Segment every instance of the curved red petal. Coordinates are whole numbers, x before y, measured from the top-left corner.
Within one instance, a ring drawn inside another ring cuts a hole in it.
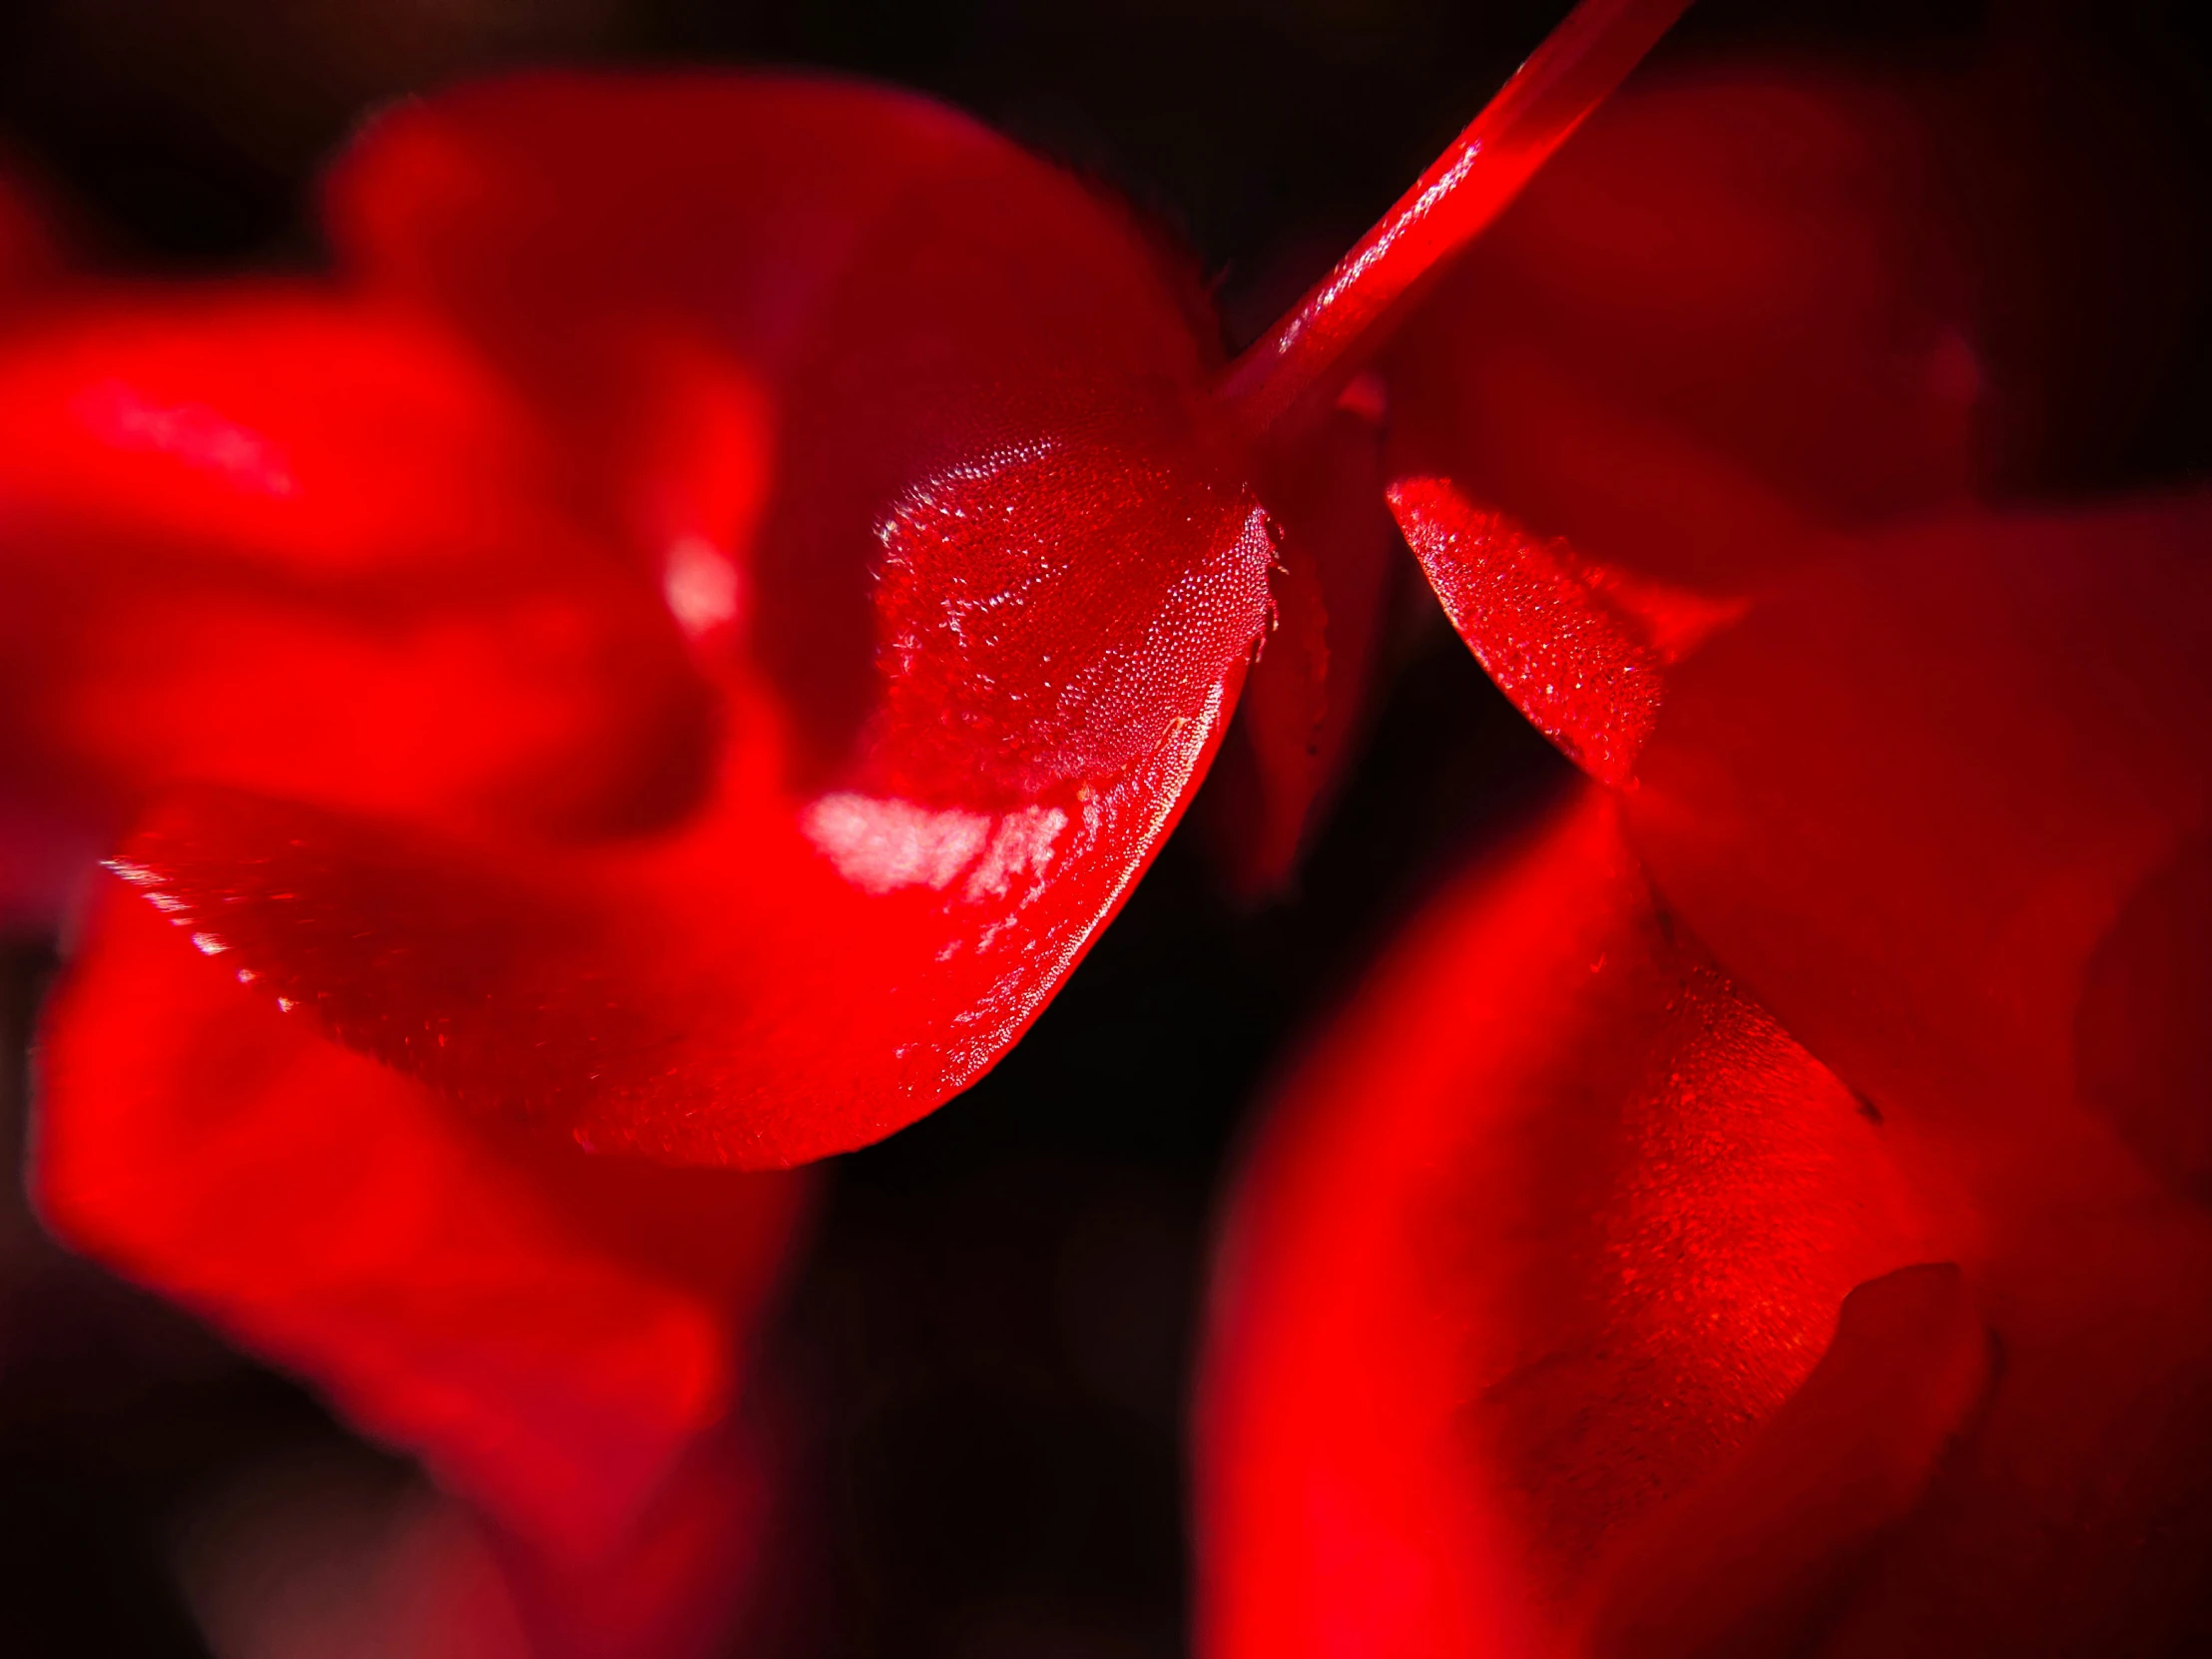
[[[1226,887],[1249,904],[1281,894],[1295,878],[1299,858],[1331,803],[1371,703],[1401,552],[1382,497],[1380,429],[1373,410],[1340,409],[1302,437],[1295,464],[1284,464],[1264,489],[1278,544],[1271,623],[1199,808],[1209,849]]]
[[[312,1381],[354,1422],[419,1454],[440,1479],[543,1547],[574,1556],[613,1547],[688,1447],[729,1405],[745,1335],[778,1273],[803,1191],[793,1178],[666,1170],[590,1159],[570,1148],[517,1148],[487,1137],[412,1082],[326,1041],[238,983],[249,977],[206,936],[191,938],[116,886],[97,907],[86,942],[47,1015],[30,1179],[44,1220],[66,1242],[198,1312],[245,1347]]]
[[[2212,763],[2202,736],[2212,720],[2212,498],[2199,495],[2071,513],[1974,515],[1859,542],[1764,600],[1751,616],[1677,671],[1629,808],[1634,832],[1661,886],[1736,974],[1854,1084],[1919,1115],[2035,1139],[2053,1117],[2111,1102],[2138,1146],[2184,1191],[2206,1181],[2186,1024],[2155,1013],[2204,982],[2192,958],[2142,906],[2174,920],[2188,913],[2212,820]]]
[[[1744,613],[1744,602],[1712,599],[1583,559],[1562,539],[1537,537],[1503,514],[1473,503],[1448,479],[1413,475],[1392,482],[1386,497],[1453,625],[1495,683],[1522,714],[1593,779],[1618,788],[1632,783],[1636,759],[1663,706],[1666,670],[1714,632]]]
[[[672,587],[703,605],[696,645],[725,692],[725,741],[714,800],[675,835],[599,857],[523,856],[463,836],[442,844],[272,803],[182,796],[127,855],[142,885],[198,916],[263,978],[347,1040],[464,1097],[605,1148],[745,1166],[786,1164],[870,1141],[928,1110],[987,1066],[1033,1018],[1165,837],[1218,740],[1265,613],[1269,537],[1205,383],[1213,358],[1158,257],[1119,210],[961,118],[916,99],[818,81],[550,76],[488,85],[388,117],[332,185],[339,233],[371,282],[457,317],[582,443],[605,413],[592,388],[633,384],[638,362],[679,350],[767,388],[775,423],[774,481],[748,546],[699,536],[665,550]],[[696,500],[714,474],[631,442],[619,464],[636,496]]]
[[[569,834],[631,829],[666,816],[696,792],[712,706],[654,581],[637,569],[609,515],[567,479],[560,449],[484,360],[447,331],[394,311],[277,287],[179,297],[124,295],[70,305],[0,343],[0,579],[6,582],[4,719],[12,791],[108,827],[154,790],[181,780],[212,781],[485,830]]]
[[[1986,1397],[1992,1370],[1991,1340],[1955,1263],[1911,1266],[1858,1287],[1843,1301],[1835,1338],[1809,1377],[1734,1458],[1701,1484],[1641,1518],[1610,1551],[1579,1652],[1660,1659],[1796,1654],[1894,1530],[1921,1505],[1939,1466]]]
[[[1244,1179],[1221,1265],[1200,1414],[1203,1652],[1213,1655],[1547,1653],[1580,1619],[1606,1556],[1640,1517],[1715,1474],[1811,1374],[1852,1286],[1945,1251],[1928,1206],[1845,1087],[1667,927],[1602,796],[1585,795],[1505,868],[1465,879],[1422,921],[1300,1073]]]
[[[1845,77],[1771,68],[1722,70],[1629,91],[1601,109],[1423,308],[1391,360],[1393,473],[1447,477],[1466,495],[1607,564],[1714,593],[1742,593],[1790,559],[1808,529],[1864,522],[1963,493],[1975,480],[1974,423],[1979,385],[1958,226],[1943,206],[1930,121],[1904,94]]]

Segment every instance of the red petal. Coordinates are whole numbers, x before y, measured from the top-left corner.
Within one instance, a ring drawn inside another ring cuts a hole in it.
[[[1967,1258],[2006,1354],[2005,1375],[1972,1454],[1914,1527],[1915,1540],[1854,1604],[1851,1639],[1882,1653],[1945,1651],[1925,1610],[1934,1596],[2004,1651],[2166,1651],[2194,1616],[2193,1563],[2212,1541],[2211,1446],[2197,1402],[2212,1372],[2212,1224],[2202,1079],[2212,830],[2212,591],[2202,550],[2212,532],[2212,499],[2199,496],[2092,513],[1973,517],[1854,545],[1832,566],[1806,572],[1679,670],[1626,811],[1658,884],[1732,972],[1884,1112],[1927,1167],[1962,1188],[1978,1234]]]
[[[1529,721],[1598,782],[1625,787],[1663,702],[1665,670],[1715,630],[1742,614],[1743,604],[1708,599],[1582,559],[1561,539],[1541,540],[1502,514],[1476,506],[1447,479],[1409,476],[1390,485],[1387,498],[1453,624],[1492,679]]]
[[[1380,429],[1368,412],[1341,409],[1303,439],[1295,464],[1286,464],[1267,489],[1268,508],[1280,543],[1272,622],[1202,801],[1202,828],[1226,885],[1246,903],[1282,893],[1333,796],[1369,706],[1399,559],[1398,540],[1382,501]]]
[[[1842,77],[1730,70],[1625,94],[1602,109],[1426,305],[1391,361],[1394,472],[1442,476],[1546,536],[1566,536],[1587,557],[1711,592],[1741,592],[1787,557],[1806,527],[1861,522],[1962,492],[1973,481],[1972,422],[1978,378],[1962,292],[1956,224],[1937,199],[1932,139],[1904,98]]]
[[[0,504],[7,514],[4,714],[13,790],[98,827],[175,780],[207,780],[474,827],[571,831],[632,828],[678,807],[695,788],[709,705],[660,597],[588,495],[570,488],[558,449],[477,356],[446,332],[398,314],[276,288],[216,297],[116,299],[55,313],[0,347]]]
[[[1575,1620],[1600,1554],[1635,1518],[1715,1472],[1809,1376],[1852,1286],[1942,1251],[1875,1127],[1841,1084],[1667,928],[1602,797],[1584,797],[1506,870],[1462,881],[1405,942],[1304,1069],[1245,1178],[1222,1264],[1200,1417],[1204,1652],[1216,1658],[1544,1652]]]
[[[1835,1340],[1807,1380],[1733,1460],[1698,1488],[1646,1515],[1612,1551],[1600,1586],[1598,1611],[1582,1649],[1596,1658],[1695,1659],[1701,1655],[1797,1655],[1880,1542],[1922,1503],[1936,1465],[1985,1396],[1991,1370],[1990,1341],[1954,1264],[1906,1268],[1855,1289],[1842,1304]]]
[[[280,1463],[246,1479],[188,1517],[180,1576],[201,1624],[216,1652],[287,1655],[398,1655],[419,1659],[699,1659],[727,1652],[732,1626],[760,1584],[764,1532],[772,1513],[758,1446],[726,1433],[693,1451],[631,1534],[603,1554],[587,1559],[550,1555],[501,1531],[453,1500],[346,1467]]]
[[[810,82],[548,77],[485,86],[390,118],[333,187],[341,233],[373,277],[451,309],[583,433],[597,417],[589,388],[624,382],[642,351],[690,350],[769,386],[778,422],[775,488],[751,549],[710,542],[668,559],[728,600],[729,625],[701,633],[729,699],[718,795],[705,813],[663,843],[586,859],[387,839],[383,829],[206,796],[183,802],[129,854],[144,883],[201,918],[276,988],[348,1040],[470,1099],[606,1147],[748,1166],[790,1163],[876,1139],[961,1088],[1019,1035],[1151,858],[1212,752],[1264,615],[1269,544],[1235,444],[1219,430],[1205,382],[1213,362],[1153,253],[1114,208],[958,117],[911,98]],[[628,461],[636,491],[698,488],[654,450]]]
[[[1675,674],[1675,689],[1647,753],[1631,820],[1660,883],[1729,967],[1859,1086],[1941,1119],[2029,1125],[2071,1102],[2084,1080],[2075,1037],[2105,971],[2135,983],[2135,1001],[2161,995],[2162,976],[2196,974],[2191,958],[2146,939],[2128,964],[2095,965],[2134,896],[2169,883],[2161,908],[2186,899],[2185,870],[2212,822],[2212,588],[2202,550],[2212,537],[2212,496],[2089,512],[1964,518],[1861,544],[1779,592]],[[2189,1082],[2161,1109],[2169,1120],[2198,1114]],[[2187,1186],[2212,1174],[2201,1168],[2168,1171]]]
[[[205,935],[191,939],[118,888],[99,905],[87,943],[47,1016],[32,1181],[46,1223],[67,1242],[200,1313],[244,1346],[311,1380],[362,1427],[419,1453],[440,1478],[546,1548],[584,1554],[608,1547],[635,1519],[684,1450],[729,1404],[741,1341],[777,1273],[802,1191],[793,1181],[595,1161],[567,1148],[516,1150],[465,1125],[417,1085],[325,1041],[235,982],[248,976]]]

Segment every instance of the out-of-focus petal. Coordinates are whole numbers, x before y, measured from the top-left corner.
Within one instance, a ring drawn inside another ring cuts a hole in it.
[[[1788,555],[1791,527],[1855,524],[1959,495],[1973,483],[1977,377],[1960,232],[1943,206],[1928,117],[1901,92],[1839,75],[1746,66],[1633,89],[1600,110],[1427,303],[1391,362],[1393,471],[1439,474],[1547,536],[1566,536],[1586,557],[1712,592],[1743,592]]]
[[[1692,609],[1728,608],[1808,556],[1821,533],[1960,497],[1975,483],[1979,381],[1960,226],[1940,207],[1936,142],[1927,113],[1899,92],[1839,76],[1746,67],[1633,90],[1600,111],[1426,303],[1390,362],[1392,507],[1459,630],[1523,711],[1603,782],[1624,783],[1665,684],[1664,660],[1586,575],[1606,572],[1608,587],[1659,583]]]
[[[530,837],[629,829],[664,818],[697,793],[713,705],[654,579],[626,552],[619,527],[567,474],[557,444],[482,358],[450,332],[403,314],[276,287],[179,297],[120,295],[52,310],[0,343],[0,580],[6,587],[0,729],[11,794],[110,832],[152,791],[181,780],[209,781]]]
[[[24,184],[18,170],[5,155],[0,155],[0,306],[16,304],[24,293],[39,288],[59,273],[63,265],[61,249],[35,191]]]
[[[180,1567],[186,1593],[213,1650],[227,1659],[702,1659],[728,1652],[733,1627],[760,1592],[763,1536],[772,1513],[766,1464],[748,1434],[725,1430],[691,1450],[636,1525],[609,1549],[587,1559],[548,1554],[443,1494],[341,1465],[295,1462],[255,1470],[184,1518]]]
[[[337,233],[370,283],[455,317],[584,442],[640,355],[678,351],[729,363],[773,399],[777,470],[750,546],[696,538],[666,551],[673,588],[702,620],[694,645],[726,693],[726,738],[714,800],[675,836],[599,858],[520,857],[463,836],[442,844],[292,805],[181,795],[127,854],[142,885],[203,919],[262,979],[348,1041],[468,1099],[540,1122],[593,1146],[710,1162],[782,1165],[870,1141],[928,1110],[983,1069],[1025,1028],[1152,857],[1217,744],[1266,609],[1270,542],[1239,453],[1206,395],[1214,359],[1163,263],[1121,210],[957,116],[909,97],[804,80],[547,77],[492,84],[392,114],[341,169],[332,190]],[[649,496],[676,474],[611,430],[631,490]]]
[[[49,1013],[41,1049],[32,1185],[47,1225],[76,1248],[197,1311],[243,1346],[312,1381],[356,1423],[419,1454],[440,1479],[555,1556],[587,1556],[610,1548],[645,1508],[688,1446],[725,1413],[748,1327],[775,1280],[802,1192],[794,1178],[679,1171],[589,1158],[571,1148],[517,1148],[487,1136],[413,1082],[333,1044],[238,982],[250,977],[206,935],[190,936],[117,887],[99,905],[86,941]]]
[[[2212,1227],[2205,1078],[2205,928],[2212,915],[2212,770],[2203,736],[2212,717],[2212,504],[2200,495],[2073,513],[1978,515],[1857,544],[1773,595],[1681,672],[1626,810],[1657,884],[1736,974],[1971,1193],[2007,1364],[1992,1412],[1957,1480],[1916,1525],[1925,1535],[1854,1604],[1850,1635],[1870,1652],[1943,1651],[1903,1641],[1932,1593],[1963,1609],[1960,1626],[1989,1632],[1990,1651],[2162,1653],[2204,1627],[2191,1567],[2212,1537],[2204,1495],[2212,1448],[2199,1401],[2212,1372]]]
[[[1860,1089],[1931,1121],[2010,1128],[2031,1142],[2055,1114],[2112,1109],[2115,1127],[2185,1192],[2206,1191],[2199,1034],[2154,1014],[2205,987],[2202,951],[2183,949],[2149,915],[2203,914],[2204,841],[2212,825],[2212,501],[2201,494],[2073,513],[1976,514],[1853,543],[1777,592],[1680,670],[1627,806],[1634,834],[1663,890],[1738,978]]]
[[[1201,1649],[1213,1659],[1547,1653],[1580,1622],[1608,1550],[1638,1521],[1718,1472],[1809,1377],[1855,1284],[1948,1253],[1929,1207],[1846,1088],[1667,927],[1602,796],[1579,799],[1507,866],[1462,880],[1397,951],[1300,1074],[1245,1175],[1220,1267],[1200,1415]]]

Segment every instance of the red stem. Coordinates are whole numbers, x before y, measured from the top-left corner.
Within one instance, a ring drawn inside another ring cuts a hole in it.
[[[1294,409],[1336,389],[1384,338],[1411,290],[1491,222],[1549,156],[1642,59],[1686,8],[1690,0],[1582,0],[1424,175],[1306,297],[1228,368],[1220,393],[1255,433],[1277,426]]]

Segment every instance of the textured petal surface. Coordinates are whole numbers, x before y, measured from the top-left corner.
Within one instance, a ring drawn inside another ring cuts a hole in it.
[[[545,78],[494,84],[395,114],[373,131],[332,187],[337,232],[370,282],[456,317],[587,442],[640,361],[707,358],[768,389],[775,425],[774,479],[748,541],[706,533],[689,507],[713,468],[669,465],[609,434],[628,501],[663,504],[671,596],[725,695],[725,741],[712,801],[677,835],[606,856],[522,858],[465,836],[439,843],[290,804],[182,796],[128,854],[141,884],[197,915],[262,977],[346,1040],[460,1095],[602,1148],[752,1166],[790,1163],[867,1142],[923,1113],[991,1063],[1031,1020],[1158,847],[1218,740],[1267,606],[1268,533],[1203,391],[1212,360],[1169,273],[1121,211],[951,113],[907,97],[810,81]]]
[[[1666,924],[1619,830],[1596,805],[1569,814],[1514,867],[1448,895],[1333,1034],[1293,1090],[1247,1177],[1220,1278],[1202,1429],[1209,1652],[1549,1652],[1874,1655],[2168,1654],[2197,1646],[2212,1620],[2195,1566],[2212,1536],[2204,1392],[2212,1383],[2212,1223],[2195,1191],[2095,1100],[2069,1101],[2063,1015],[2040,992],[2077,905],[2108,912],[2120,830],[2143,828],[2147,772],[2071,780],[2077,805],[2011,803],[1984,855],[1990,887],[1933,842],[1915,843],[1950,953],[1826,961],[1859,927],[1911,943],[1910,924],[1840,873],[1885,854],[1852,800],[1940,826],[1953,798],[1864,776],[1817,800],[1837,829],[1792,833],[1836,850],[1835,891],[1782,887],[1758,854],[1706,871],[1720,959],[1792,963],[1793,1027],[1835,1042],[1844,1085]],[[2181,943],[2205,884],[2186,858],[2157,864],[2114,928],[2128,986],[2165,986],[2150,1029],[2181,1033],[2164,973],[2196,971]],[[2031,849],[2067,860],[1997,955],[1961,963],[1977,910]],[[1935,1022],[1964,1007],[2058,1025],[1985,1062]],[[1838,664],[1774,637],[1777,657],[1863,720],[1866,687],[1837,684]],[[1924,1277],[1918,1294],[1869,1283],[1911,1263],[1957,1263],[1965,1304]],[[1811,1369],[1855,1280],[1882,1304]],[[1941,957],[1957,983],[1949,998],[1886,980]],[[2186,1066],[2125,1042],[2139,1095]],[[1974,1334],[1986,1325],[1999,1357],[1983,1395]],[[1767,709],[1781,681],[1738,689],[1730,709]],[[1978,732],[2014,731],[1949,682]],[[2072,838],[2084,816],[2114,831],[2100,850]],[[2156,651],[2136,653],[2138,689],[2162,684]],[[1949,668],[1969,678],[1993,662],[1956,646]],[[1624,798],[1640,830],[1660,784]],[[1880,609],[1912,616],[1892,570]],[[2009,605],[2035,590],[2011,564]],[[1807,603],[1833,619],[1838,589]]]
[[[1666,926],[1602,796],[1573,803],[1505,869],[1464,880],[1423,920],[1302,1071],[1247,1171],[1222,1261],[1201,1410],[1202,1647],[1211,1656],[1541,1654],[1574,1626],[1606,1552],[1638,1518],[1717,1473],[1812,1373],[1852,1286],[1939,1252],[1925,1206],[1847,1090]]]
[[[1932,1536],[1856,1615],[1861,1640],[1895,1640],[1908,1608],[1940,1584],[2013,1651],[2158,1653],[2199,1641],[2212,1618],[2187,1569],[2212,1535],[2204,1485],[2212,1454],[2200,1402],[2212,1370],[2212,1324],[2203,1315],[2208,1253],[2204,1008],[2212,780],[2203,734],[2212,706],[2212,589],[2207,588],[2208,503],[2199,495],[2077,513],[1978,516],[1855,545],[1831,567],[1807,571],[1689,666],[1654,735],[1629,821],[1658,884],[1749,987],[1891,1117],[1928,1138],[1983,1216],[2008,1368],[1970,1473],[1928,1525]]]
[[[1667,665],[1746,597],[1817,549],[1818,534],[1959,497],[1973,485],[1980,383],[1956,222],[1941,209],[1931,124],[1901,95],[1841,77],[1746,68],[1633,91],[1603,109],[1427,303],[1390,363],[1392,508],[1461,634],[1517,706],[1597,779],[1623,784],[1663,697]],[[1642,586],[1697,624],[1670,649],[1623,598]]]
[[[746,1333],[778,1271],[803,1192],[797,1178],[674,1170],[590,1159],[571,1148],[514,1148],[486,1137],[417,1084],[329,1042],[241,985],[234,962],[113,884],[46,1022],[31,1182],[46,1223],[74,1247],[195,1310],[244,1346],[315,1382],[352,1421],[419,1454],[438,1477],[541,1548],[576,1557],[613,1547],[694,1440],[729,1406]]]

